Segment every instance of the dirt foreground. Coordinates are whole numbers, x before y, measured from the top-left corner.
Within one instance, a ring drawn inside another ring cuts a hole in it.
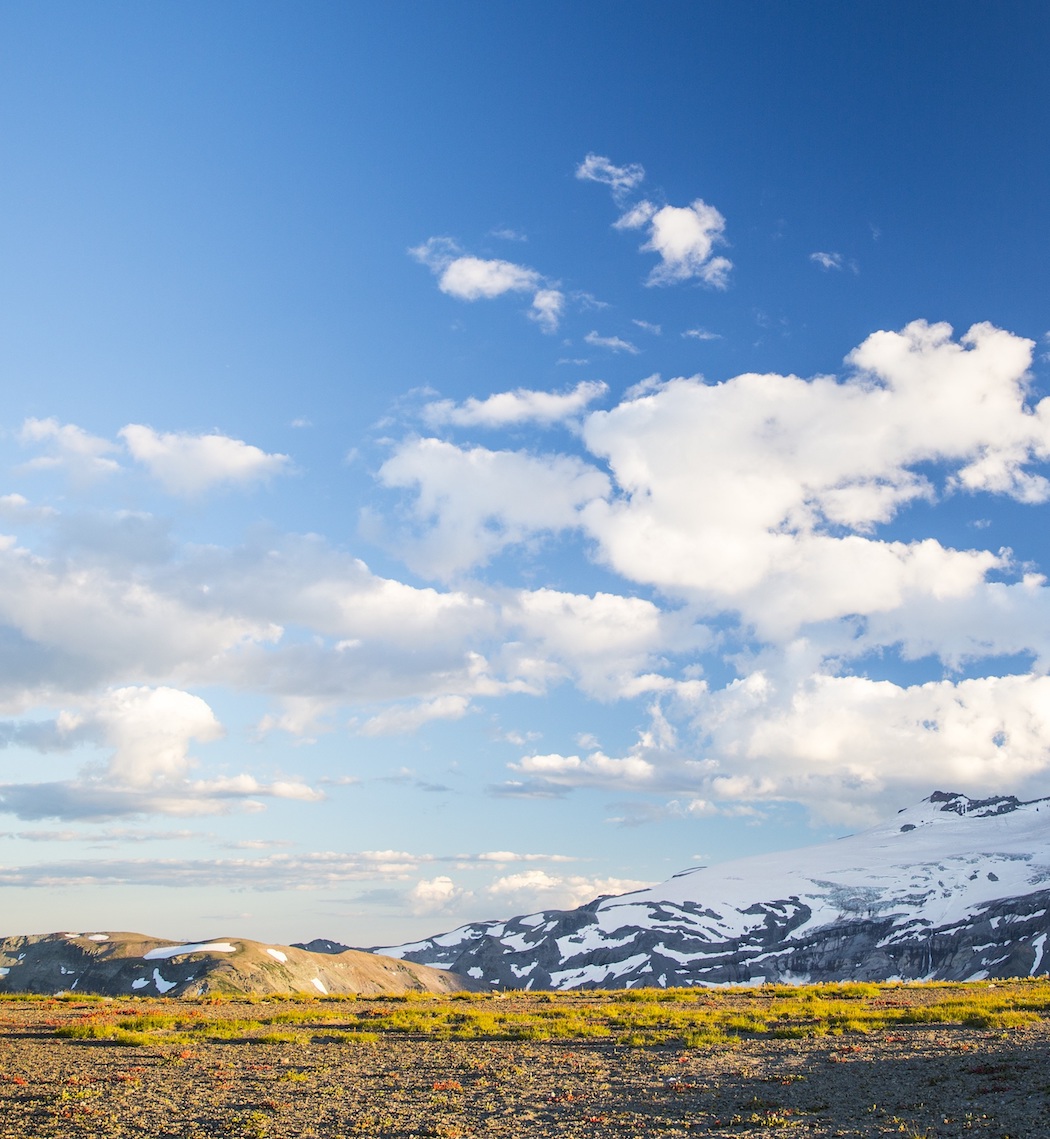
[[[858,1136],[955,1137],[973,1134],[1018,1139],[1050,1135],[1050,1020],[1002,1030],[917,1024],[878,1032],[800,1039],[755,1038],[688,1049],[672,1044],[633,1046],[605,1041],[537,1042],[441,1039],[380,1033],[372,1040],[324,1039],[340,1025],[329,1015],[309,1037],[270,1043],[250,1038],[128,1046],[106,1040],[61,1038],[55,1032],[98,1016],[99,1004],[68,999],[0,1002],[0,1139],[41,1139],[46,1136],[135,1137],[256,1137],[260,1139],[355,1136],[528,1137],[541,1136]],[[365,1000],[338,1010],[347,1023],[383,1014]],[[259,1016],[259,1005],[226,1003],[224,1016]],[[118,1012],[155,1012],[158,1002],[122,1002]]]

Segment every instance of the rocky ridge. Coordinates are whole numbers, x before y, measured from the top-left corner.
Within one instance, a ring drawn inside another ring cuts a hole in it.
[[[239,938],[177,943],[133,933],[99,931],[6,937],[0,940],[0,993],[54,993],[70,991],[118,996],[179,996],[305,993],[316,995],[357,993],[370,995],[413,991],[443,993],[478,987],[451,972],[353,950],[335,954],[318,954],[287,946],[275,946]]]

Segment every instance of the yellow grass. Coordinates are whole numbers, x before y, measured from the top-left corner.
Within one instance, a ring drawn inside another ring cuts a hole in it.
[[[1050,1011],[1050,980],[1041,978],[993,982],[909,984],[830,984],[794,987],[642,989],[556,993],[412,994],[348,1001],[338,998],[316,998],[290,1003],[287,998],[242,1002],[238,1015],[227,1015],[224,1002],[183,1000],[163,1008],[145,998],[117,1002],[105,999],[77,1023],[56,1029],[61,1037],[129,1044],[183,1044],[197,1040],[304,1044],[313,1038],[359,1045],[389,1034],[456,1040],[575,1041],[602,1040],[633,1047],[670,1043],[696,1048],[726,1045],[745,1038],[768,1036],[783,1038],[870,1033],[916,1025],[950,1024],[1005,1030],[1039,1020]],[[137,1001],[148,1008],[129,1016]],[[245,1003],[257,1015],[243,1016]]]

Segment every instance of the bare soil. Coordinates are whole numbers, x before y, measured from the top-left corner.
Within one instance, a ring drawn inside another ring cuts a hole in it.
[[[602,1042],[546,1043],[451,1041],[390,1035],[371,1043],[325,1042],[322,1024],[310,1043],[208,1042],[185,1047],[128,1047],[105,1041],[59,1039],[55,1029],[97,1013],[97,1004],[8,1000],[0,1004],[0,1139],[89,1136],[93,1139],[172,1136],[200,1139],[223,1136],[287,1139],[351,1136],[525,1137],[546,1136],[859,1136],[954,1137],[976,1135],[1025,1139],[1050,1135],[1050,1021],[1002,1031],[919,1025],[862,1035],[793,1040],[746,1039],[729,1048],[630,1047]],[[224,1015],[258,1015],[259,1007],[228,1004]],[[347,1016],[360,1017],[369,1005],[357,1001]]]

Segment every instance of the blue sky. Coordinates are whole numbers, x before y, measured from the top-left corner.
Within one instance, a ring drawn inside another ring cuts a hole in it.
[[[1046,53],[1050,18],[1042,3],[778,4],[53,4],[0,13],[0,447],[0,882],[6,933],[93,926],[180,936],[333,937],[355,945],[392,944],[471,920],[573,903],[663,878],[685,866],[840,835],[937,789],[1041,795],[1050,791],[1050,610],[1047,573],[1050,342]]]

